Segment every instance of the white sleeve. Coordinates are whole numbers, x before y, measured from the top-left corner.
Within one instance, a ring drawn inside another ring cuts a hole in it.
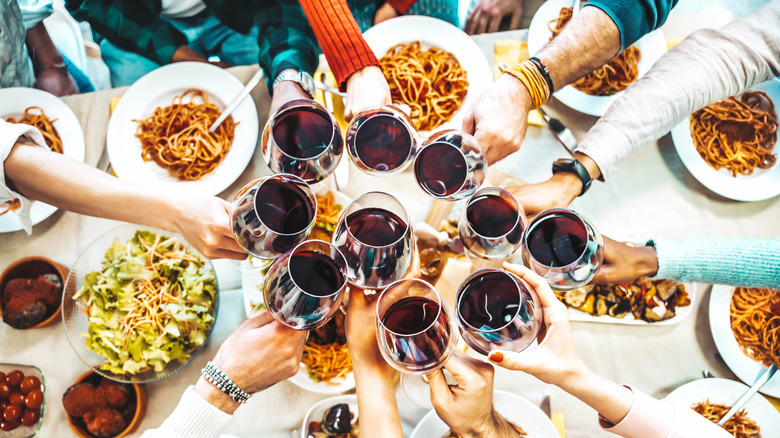
[[[209,403],[196,393],[192,385],[186,389],[174,411],[158,428],[146,430],[140,438],[218,438],[232,419],[232,415],[225,413]]]
[[[698,30],[658,60],[647,74],[626,89],[621,97],[611,105],[607,112],[590,130],[576,151],[586,154],[596,162],[605,178],[610,176],[620,162],[635,150],[661,137],[696,110],[716,101],[740,94],[755,85],[780,75],[780,0],[775,0],[751,14],[733,22],[719,30]]]
[[[19,216],[25,230],[30,235],[32,231],[32,226],[30,218],[30,209],[31,201],[20,194],[14,191],[8,186],[5,174],[5,161],[20,138],[24,137],[38,146],[43,147],[47,147],[44,139],[41,133],[34,127],[28,125],[7,123],[0,117],[0,164],[0,204],[0,212],[5,210],[4,203],[17,199],[21,202],[21,207],[14,212]]]

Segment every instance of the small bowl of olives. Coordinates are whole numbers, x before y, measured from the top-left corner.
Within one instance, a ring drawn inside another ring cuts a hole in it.
[[[303,438],[359,438],[358,407],[356,395],[343,395],[322,400],[311,407],[307,413],[302,425],[301,434]]]

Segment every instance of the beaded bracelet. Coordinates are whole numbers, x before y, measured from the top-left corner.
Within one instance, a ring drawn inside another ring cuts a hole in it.
[[[217,368],[210,360],[207,365],[202,369],[201,373],[209,382],[228,395],[235,401],[244,405],[251,396],[251,395],[241,389],[222,371]]]
[[[544,77],[532,61],[528,60],[517,64],[506,70],[506,73],[510,74],[522,82],[527,89],[531,98],[534,108],[538,108],[550,98],[551,91]]]

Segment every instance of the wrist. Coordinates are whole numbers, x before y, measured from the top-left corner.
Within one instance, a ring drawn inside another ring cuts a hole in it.
[[[642,246],[644,247],[633,248],[636,255],[634,262],[634,267],[639,276],[647,276],[652,277],[657,273],[659,268],[657,254],[654,246]]]
[[[576,174],[567,172],[560,172],[553,175],[549,181],[557,186],[556,192],[559,193],[559,198],[557,201],[558,205],[563,206],[568,206],[573,200],[579,196],[582,190],[582,182]]]
[[[195,386],[195,390],[197,394],[210,404],[224,412],[232,415],[240,405],[240,403],[236,402],[227,394],[223,392],[205,379],[202,375],[198,380]]]
[[[535,108],[531,97],[530,91],[520,79],[513,75],[508,73],[503,73],[499,79],[500,81],[504,81],[515,97],[514,101],[519,102],[524,110],[526,115]]]
[[[554,384],[565,391],[573,394],[582,391],[591,379],[598,376],[591,371],[578,356],[573,362],[572,360],[570,368],[564,371],[556,382],[547,382]]]

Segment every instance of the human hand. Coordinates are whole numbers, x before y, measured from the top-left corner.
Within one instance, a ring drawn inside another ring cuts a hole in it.
[[[393,6],[386,2],[376,10],[374,18],[374,25],[378,24],[389,19],[394,18],[400,15],[399,13]]]
[[[530,351],[516,352],[495,350],[491,351],[488,357],[495,364],[511,370],[519,370],[530,374],[547,383],[566,386],[568,382],[583,375],[587,369],[577,353],[573,341],[566,306],[557,299],[547,282],[541,277],[522,265],[509,264],[505,262],[503,266],[505,270],[514,274],[527,282],[535,291],[540,301],[544,315],[543,320],[543,330],[540,334],[541,341],[537,348]]]
[[[494,164],[520,148],[527,129],[527,117],[532,108],[530,96],[527,90],[520,80],[508,74],[504,74],[476,99],[474,103],[466,110],[462,126],[462,130],[476,138],[482,147],[482,153],[486,157],[488,164]]]
[[[530,218],[549,208],[557,207],[566,208],[580,192],[582,183],[576,175],[569,173],[559,173],[554,175],[548,180],[538,183],[518,185],[514,184],[507,185],[505,189],[509,191],[523,208],[526,215]]]
[[[34,87],[38,89],[46,91],[56,96],[60,97],[70,95],[79,94],[78,88],[74,80],[68,72],[66,68],[54,67],[44,67],[37,72]]]
[[[231,204],[217,197],[211,196],[172,196],[167,204],[173,207],[173,211],[168,218],[171,222],[170,227],[162,227],[179,233],[192,245],[208,259],[225,258],[240,260],[246,258],[247,254],[237,243],[232,232],[230,222],[230,214]]]
[[[653,276],[658,270],[658,262],[655,248],[651,246],[636,247],[627,245],[602,235],[604,243],[604,260],[592,282],[596,284],[618,284],[631,282],[643,276]]]
[[[517,436],[510,424],[493,409],[493,388],[494,370],[492,365],[464,355],[455,354],[445,363],[444,367],[451,372],[453,377],[457,382],[457,386],[449,386],[442,371],[436,370],[428,375],[432,403],[438,415],[450,428],[455,435],[465,438],[474,437],[515,437]]]
[[[523,8],[523,4],[522,0],[481,0],[467,18],[465,26],[465,30],[469,35],[497,32],[502,21],[506,16],[510,16],[510,24],[508,30],[518,29],[521,23]]]
[[[393,376],[397,373],[384,359],[380,352],[376,336],[376,309],[377,295],[366,295],[362,289],[350,285],[349,298],[345,326],[348,347],[354,368],[358,372],[365,370],[374,374],[386,376]]]
[[[240,388],[250,394],[261,391],[280,381],[291,377],[297,373],[302,356],[307,332],[290,329],[278,322],[266,311],[247,320],[238,327],[223,343],[212,361],[215,366],[222,371]],[[239,405],[202,377],[196,385],[196,391],[209,402],[228,413],[232,413]]]
[[[365,67],[351,75],[347,81],[347,96],[345,106],[345,119],[350,122],[355,114],[367,109],[377,108],[392,103],[389,87],[385,78],[381,70],[378,66],[370,65]]]

